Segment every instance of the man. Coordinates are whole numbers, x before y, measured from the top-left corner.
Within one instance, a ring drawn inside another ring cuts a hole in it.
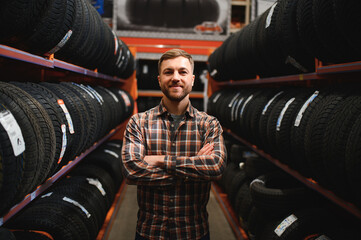
[[[206,208],[209,198],[211,181],[220,178],[225,167],[226,156],[221,127],[217,119],[192,107],[189,97],[195,78],[193,74],[194,64],[192,56],[180,49],[172,49],[163,54],[158,63],[158,82],[163,93],[163,97],[159,105],[145,112],[133,115],[129,121],[124,134],[122,154],[125,175],[127,183],[137,185],[137,197],[139,206],[136,239],[172,239],[201,240],[209,238],[208,214]]]

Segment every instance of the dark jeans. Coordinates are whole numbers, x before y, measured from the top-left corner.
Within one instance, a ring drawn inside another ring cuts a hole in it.
[[[135,240],[147,240],[147,239],[141,236],[136,232],[136,235]],[[200,240],[210,240],[210,237],[209,232],[208,234],[201,238]]]

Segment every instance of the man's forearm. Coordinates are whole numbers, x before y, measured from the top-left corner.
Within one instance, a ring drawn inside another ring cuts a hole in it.
[[[147,155],[144,157],[144,161],[148,163],[147,164],[158,167],[162,168],[164,165],[164,163],[165,155]]]

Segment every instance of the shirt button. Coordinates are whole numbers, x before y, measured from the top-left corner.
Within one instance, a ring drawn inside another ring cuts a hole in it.
[[[173,141],[172,146],[175,146],[175,143]]]
[[[170,198],[170,202],[173,202],[175,200],[171,199]]]
[[[174,127],[174,124],[171,124],[171,127]]]

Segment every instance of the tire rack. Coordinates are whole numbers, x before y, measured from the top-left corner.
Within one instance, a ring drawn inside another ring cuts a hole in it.
[[[325,84],[330,80],[340,80],[340,76],[350,76],[352,80],[356,80],[361,74],[361,61],[329,65],[324,65],[316,59],[315,64],[316,68],[315,72],[304,74],[300,74],[284,76],[264,78],[259,78],[258,75],[255,79],[237,80],[232,80],[224,82],[217,82],[208,75],[209,84],[208,93],[209,98],[214,92],[223,88],[231,87],[235,88],[245,86],[251,86],[273,84],[301,84],[304,86],[310,85],[311,81],[318,82]],[[348,212],[361,221],[361,209],[357,208],[354,204],[350,203],[335,195],[333,192],[322,187],[312,179],[306,178],[299,173],[263,151],[256,146],[243,139],[228,129],[224,128],[224,132],[230,135],[235,139],[248,147],[255,152],[300,181],[308,187],[316,191],[324,196],[328,199]],[[230,206],[224,209],[231,217],[233,211]],[[229,221],[231,225],[236,221],[234,218]],[[221,194],[217,198],[222,199]],[[345,79],[341,79],[341,81],[345,81]]]
[[[79,76],[83,76],[88,77],[92,80],[106,80],[114,83],[121,84],[122,88],[130,93],[135,101],[137,97],[137,89],[135,75],[135,71],[129,79],[122,79],[97,72],[97,70],[91,70],[69,63],[55,59],[53,54],[48,58],[46,58],[28,53],[5,45],[0,44],[0,60],[4,59],[13,59],[17,61],[29,63],[35,66],[47,69],[54,69],[58,71],[69,71],[74,73]],[[112,139],[121,139],[128,120],[126,120],[108,133],[108,134],[94,144],[88,149],[71,161],[43,183],[37,189],[30,193],[19,203],[12,207],[8,213],[0,217],[0,226],[1,226],[25,207],[66,174],[85,157],[107,140]],[[109,223],[113,218],[113,214],[117,211],[114,211],[120,198],[121,198],[124,187],[124,180],[116,196],[112,205],[107,214],[106,218],[97,238],[100,239],[109,225]],[[136,100],[134,103],[134,109],[133,113],[137,112]],[[133,55],[135,55],[135,48],[129,48]]]

